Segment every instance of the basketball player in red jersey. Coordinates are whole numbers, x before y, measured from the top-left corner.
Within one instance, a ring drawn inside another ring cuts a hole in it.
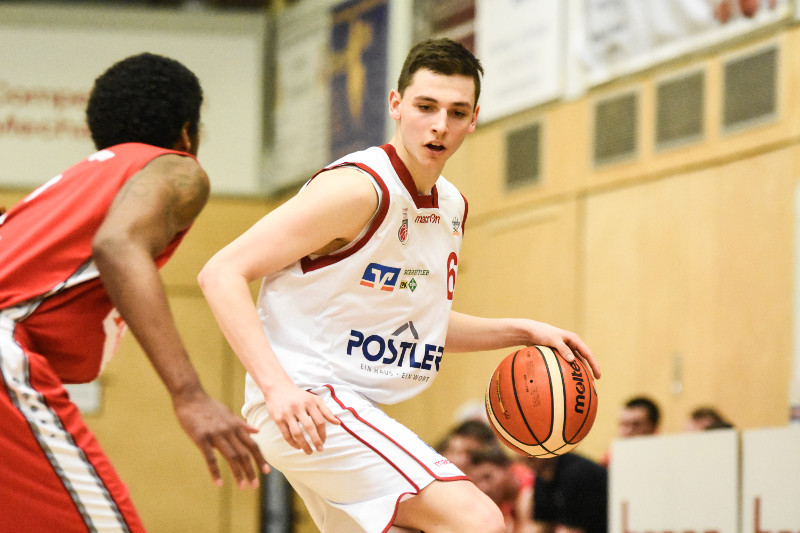
[[[50,180],[0,217],[0,489],[0,531],[135,532],[145,531],[124,486],[61,384],[84,383],[95,379],[116,347],[125,325],[130,328],[168,389],[178,420],[203,454],[215,483],[222,483],[214,448],[224,456],[240,486],[256,485],[258,473],[251,460],[264,472],[269,468],[250,435],[254,430],[204,391],[176,329],[158,270],[169,258],[209,198],[209,181],[196,159],[202,89],[195,75],[175,60],[151,54],[140,54],[116,63],[96,80],[87,105],[87,121],[98,152]]]

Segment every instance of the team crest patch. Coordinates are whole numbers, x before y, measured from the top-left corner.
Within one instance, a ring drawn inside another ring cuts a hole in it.
[[[403,207],[403,216],[401,224],[398,230],[398,238],[401,244],[406,244],[408,240],[409,234],[408,209]]]
[[[457,218],[452,219],[453,234],[454,236],[458,236],[459,234],[459,230],[461,225],[461,221]]]

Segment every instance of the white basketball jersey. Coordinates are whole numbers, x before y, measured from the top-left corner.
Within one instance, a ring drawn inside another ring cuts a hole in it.
[[[409,173],[392,146],[387,144],[351,154],[333,163],[324,170],[343,165],[356,166],[371,176],[379,195],[379,209],[359,238],[333,254],[315,257],[307,257],[264,279],[258,299],[257,307],[268,338],[281,363],[296,384],[302,388],[311,388],[326,384],[344,385],[379,403],[396,403],[416,395],[432,383],[441,366],[468,203],[455,187],[440,176],[430,196],[420,196]],[[244,413],[251,406],[263,402],[263,394],[248,375]]]

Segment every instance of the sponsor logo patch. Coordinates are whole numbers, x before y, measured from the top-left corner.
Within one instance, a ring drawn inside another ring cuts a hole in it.
[[[400,326],[388,336],[377,334],[370,334],[352,329],[346,346],[346,355],[353,357],[361,357],[366,361],[361,364],[362,370],[394,376],[397,371],[400,378],[416,381],[428,381],[430,376],[419,373],[423,371],[438,371],[445,347],[431,344],[424,344],[419,342],[419,335],[412,321],[408,321]]]
[[[383,291],[392,292],[397,285],[400,276],[401,268],[388,266],[377,263],[370,263],[366,268],[359,285],[371,288],[376,287]]]

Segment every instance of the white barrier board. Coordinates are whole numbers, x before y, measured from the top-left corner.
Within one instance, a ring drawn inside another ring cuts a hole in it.
[[[609,507],[609,533],[738,533],[739,477],[738,473],[739,451],[739,438],[736,430],[715,430],[706,432],[676,435],[631,438],[614,441],[610,466]]]
[[[747,431],[742,433],[742,533],[800,533],[800,426],[794,425],[782,428],[773,428]]]

